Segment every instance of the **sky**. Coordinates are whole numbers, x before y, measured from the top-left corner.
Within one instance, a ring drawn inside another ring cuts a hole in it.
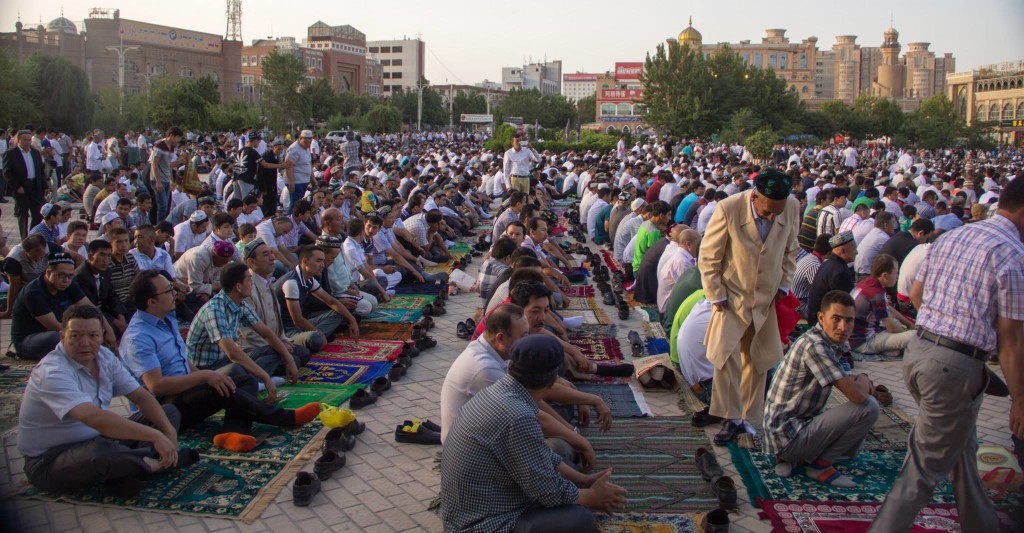
[[[1024,59],[1024,0],[975,0],[969,3],[953,0],[908,0],[808,1],[777,0],[773,2],[734,0],[725,3],[652,0],[641,2],[597,0],[569,2],[526,0],[511,2],[470,2],[465,0],[317,1],[288,2],[265,0],[243,0],[242,34],[246,44],[258,38],[289,36],[302,40],[308,26],[319,20],[331,25],[353,25],[371,40],[421,37],[427,45],[425,76],[434,84],[500,81],[502,66],[520,66],[529,61],[562,60],[563,73],[611,71],[615,62],[640,61],[668,38],[675,38],[692,16],[694,27],[702,33],[705,44],[717,42],[760,41],[767,28],[785,28],[792,43],[817,35],[819,49],[830,49],[837,35],[856,35],[861,46],[879,46],[891,19],[905,51],[909,42],[930,42],[932,52],[955,54],[957,71],[966,71],[987,64]],[[56,2],[33,0],[0,0],[0,31],[11,32],[18,17],[26,24],[45,23],[63,14],[81,28],[90,8],[98,6],[120,9],[123,18],[224,35],[226,1],[178,0],[169,3],[137,1],[120,5],[114,0],[64,0]]]

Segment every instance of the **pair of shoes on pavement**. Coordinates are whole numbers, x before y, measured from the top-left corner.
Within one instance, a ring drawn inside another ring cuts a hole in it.
[[[474,319],[469,318],[464,321],[458,323],[457,328],[457,337],[461,339],[470,339],[475,331],[476,327],[476,323]]]
[[[354,420],[345,426],[331,429],[326,435],[322,447],[323,453],[314,463],[313,472],[299,472],[293,484],[293,504],[302,507],[309,506],[313,498],[321,489],[321,483],[331,478],[333,474],[345,466],[346,462],[346,456],[344,452],[351,450],[355,446],[356,436],[365,430],[365,424]]]
[[[429,420],[423,421],[417,419],[404,421],[402,425],[397,426],[395,432],[395,441],[401,443],[408,443],[430,445],[441,445],[440,435],[441,429],[437,424]]]
[[[711,489],[718,499],[720,508],[725,510],[738,508],[736,485],[732,478],[725,475],[713,451],[701,447],[696,451],[695,459],[698,470],[704,480],[710,482]]]

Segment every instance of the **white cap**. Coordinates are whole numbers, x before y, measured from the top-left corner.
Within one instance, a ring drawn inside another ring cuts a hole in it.
[[[645,205],[646,205],[646,201],[644,199],[638,198],[633,201],[631,205],[631,210],[635,211],[641,208]]]
[[[108,212],[102,217],[101,221],[101,225],[105,225],[114,220],[120,217],[116,212]]]

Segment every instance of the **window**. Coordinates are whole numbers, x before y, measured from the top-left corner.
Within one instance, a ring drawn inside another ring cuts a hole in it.
[[[209,78],[213,81],[219,83],[219,76],[216,72],[212,70],[208,70],[205,75],[205,76]]]
[[[776,67],[776,53],[771,51],[770,56],[769,63],[769,67],[773,69]]]
[[[803,94],[807,94],[809,89],[809,87],[805,85],[806,86],[803,86],[801,91]]]
[[[248,64],[248,57],[246,56],[242,56],[241,59],[241,63],[243,66],[247,66]]]
[[[986,107],[983,105],[979,105],[976,112],[977,118],[976,116],[977,119],[982,121],[987,120],[987,116]]]
[[[631,133],[630,132],[630,130],[629,126],[623,126],[622,131],[622,133],[627,134]]]
[[[369,52],[374,54],[379,53],[380,49],[379,47],[370,47],[369,50]]]
[[[991,121],[999,120],[999,108],[998,104],[992,104],[989,110],[988,116]]]
[[[1019,119],[1024,119],[1024,102],[1023,102],[1019,104],[1018,105],[1016,109],[1016,118]]]
[[[808,68],[807,63],[807,55],[804,51],[800,55],[800,69],[806,69]]]
[[[179,76],[183,78],[191,78],[193,77],[193,73],[191,69],[187,67],[183,68],[179,71]]]
[[[615,115],[616,111],[616,105],[613,103],[605,103],[601,105],[601,116],[610,116]]]
[[[400,46],[394,46],[396,47],[392,47],[392,52],[398,54],[396,53],[401,53],[403,52],[403,48]]]
[[[402,79],[402,72],[395,72],[393,73],[392,74],[392,79]]]
[[[762,67],[762,54],[758,53],[757,52],[754,56],[755,62],[755,67],[759,68]]]
[[[255,66],[257,65],[257,59],[255,55],[251,55],[253,56],[250,56],[250,65]]]
[[[1008,120],[1013,119],[1013,108],[1012,104],[1008,103],[1004,105],[1002,112],[1002,120]]]
[[[317,61],[317,68],[318,70],[322,70],[323,68],[322,58],[318,58]]]
[[[395,59],[392,61],[392,65],[395,66],[402,66],[403,62],[403,60],[401,59]]]
[[[782,69],[786,69],[788,65],[787,54],[788,53],[782,52],[780,55],[780,68]]]
[[[384,72],[382,76],[383,76],[383,79],[391,79],[391,73],[389,72]]]
[[[380,52],[383,53],[390,53],[391,51],[391,47],[381,47]]]
[[[267,56],[260,56],[260,63],[261,65],[265,63],[266,59]]]
[[[632,106],[628,103],[619,103],[617,107],[616,114],[620,116],[628,116],[632,114]]]
[[[386,60],[381,60],[380,62],[382,66],[390,66],[391,64],[391,60],[390,60],[384,59]]]

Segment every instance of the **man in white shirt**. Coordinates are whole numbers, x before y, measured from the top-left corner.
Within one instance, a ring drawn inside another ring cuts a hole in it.
[[[103,145],[103,134],[101,130],[95,130],[92,141],[86,147],[86,166],[87,170],[93,173],[102,173],[102,166],[105,159],[102,147]]]
[[[723,190],[722,192],[716,193],[715,199],[707,204],[700,212],[698,219],[696,230],[700,235],[703,235],[718,203],[718,194],[726,195]]]
[[[682,225],[676,225],[672,230],[670,236],[671,241],[659,261],[657,269],[658,280],[657,301],[658,311],[664,314],[668,298],[682,273],[695,265],[697,252],[700,245],[701,237],[695,230],[689,229]]]
[[[601,184],[596,196],[597,198],[590,207],[587,214],[586,223],[587,231],[588,235],[592,240],[595,239],[595,235],[597,220],[601,210],[609,205],[608,201],[611,195],[611,189],[605,184]]]
[[[190,215],[189,219],[179,224],[174,227],[174,256],[176,260],[187,251],[192,248],[200,246],[210,233],[209,228],[209,218],[206,212],[202,210],[197,210]]]
[[[855,147],[851,145],[844,149],[842,153],[845,159],[844,166],[851,168],[856,168],[857,164],[857,159],[859,155],[858,151]]]
[[[531,163],[540,162],[541,158],[529,145],[528,141],[520,140],[519,136],[514,136],[512,140],[512,147],[505,152],[503,160],[503,175],[511,178],[511,185],[513,189],[529,194],[530,188]]]
[[[875,215],[874,227],[857,246],[857,256],[854,263],[854,267],[858,280],[870,275],[872,264],[883,246],[896,231],[899,225],[898,219],[886,210]]]
[[[125,182],[117,182],[115,186],[115,191],[106,197],[96,208],[96,212],[95,216],[97,219],[101,218],[108,213],[115,211],[118,201],[122,198],[128,198],[127,185]]]

